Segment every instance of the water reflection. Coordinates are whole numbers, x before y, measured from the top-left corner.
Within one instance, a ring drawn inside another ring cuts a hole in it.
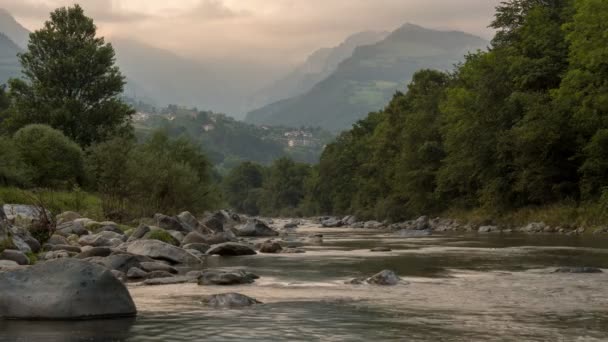
[[[4,321],[0,320],[0,341],[5,342],[35,342],[39,341],[50,342],[94,342],[125,341],[132,335],[131,330],[137,319],[133,318],[124,318],[122,319],[79,321]]]

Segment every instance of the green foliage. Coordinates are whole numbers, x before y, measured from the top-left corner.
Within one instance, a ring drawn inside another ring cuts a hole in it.
[[[75,211],[86,217],[97,220],[102,220],[104,217],[100,198],[96,195],[80,191],[69,191],[39,190],[34,191],[30,190],[25,190],[13,187],[0,187],[0,204],[7,203],[12,203],[33,205],[38,204],[32,199],[39,198],[44,203],[47,209],[51,211],[54,215],[67,211]]]
[[[166,231],[162,229],[158,229],[150,232],[147,238],[147,239],[160,241],[176,246],[180,245],[179,244],[179,242],[170,234]]]
[[[258,193],[254,190],[262,187],[264,180],[264,170],[262,166],[249,162],[245,162],[231,170],[224,180],[223,184],[224,196],[228,204],[236,211],[251,215],[257,215],[261,212],[258,206]]]
[[[0,164],[0,186],[25,186],[29,185],[31,176],[29,167],[26,165],[20,152],[17,148],[13,140],[7,137],[0,136],[0,160],[3,160]]]
[[[31,180],[34,185],[41,187],[59,187],[68,188],[81,182],[83,177],[83,153],[79,146],[64,135],[59,131],[44,125],[28,125],[16,132],[13,138],[15,146],[21,157],[31,174]]]
[[[73,7],[59,8],[53,12],[43,28],[31,34],[27,52],[20,55],[24,78],[20,79],[13,79],[9,82],[14,104],[9,116],[2,123],[9,131],[14,132],[29,124],[46,124],[58,129],[82,146],[87,146],[95,142],[102,141],[110,135],[120,131],[129,131],[129,119],[133,110],[119,99],[126,81],[115,64],[115,54],[111,45],[105,43],[103,38],[96,37],[96,28],[91,18],[86,17],[82,9],[78,4]]]

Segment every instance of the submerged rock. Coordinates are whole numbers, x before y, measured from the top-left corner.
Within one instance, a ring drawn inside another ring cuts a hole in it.
[[[367,284],[387,286],[391,286],[399,284],[401,280],[398,275],[394,272],[390,270],[384,270],[368,278],[356,278],[352,280],[347,282],[347,284],[352,284],[356,285],[363,284]]]
[[[198,285],[219,285],[224,286],[231,285],[250,284],[260,277],[256,275],[248,272],[242,271],[235,271],[231,272],[227,271],[209,270],[203,272],[198,278]]]
[[[218,308],[226,308],[245,307],[250,306],[256,304],[262,304],[262,303],[253,298],[237,293],[226,293],[224,294],[218,294],[209,296],[204,298],[203,301],[206,305]]]
[[[235,232],[237,236],[250,237],[268,237],[277,236],[280,234],[269,227],[263,222],[259,220],[255,219],[241,225],[240,225],[235,228]]]
[[[265,241],[260,247],[260,252],[262,253],[273,254],[280,253],[283,249],[281,245],[277,242],[273,241]]]
[[[27,268],[0,273],[0,318],[11,319],[84,319],[126,317],[136,315],[136,307],[129,293],[123,283],[116,278],[110,271],[98,265],[75,259],[59,259],[38,264]]]
[[[376,247],[369,250],[372,252],[388,252],[392,251],[392,249],[388,247]]]

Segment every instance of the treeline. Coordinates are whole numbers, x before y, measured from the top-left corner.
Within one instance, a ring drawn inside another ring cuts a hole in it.
[[[96,35],[96,28],[92,19],[86,17],[81,7],[77,6],[55,10],[42,29],[31,34],[27,51],[19,56],[23,69],[23,78],[9,80],[8,88],[0,87],[0,186],[24,189],[40,188],[58,190],[83,189],[99,195],[102,200],[104,216],[119,221],[152,215],[157,212],[200,211],[211,207],[218,202],[218,192],[213,188],[212,167],[198,145],[185,138],[170,139],[165,132],[152,133],[144,142],[136,142],[131,122],[132,108],[121,100],[125,79],[115,65],[115,55],[112,46]]]
[[[442,214],[449,210],[474,210],[480,208],[497,216],[520,209],[563,203],[573,206],[589,203],[608,204],[608,41],[608,2],[600,0],[509,0],[499,5],[492,27],[498,31],[488,50],[469,54],[453,73],[421,69],[415,76],[405,93],[397,93],[384,110],[370,114],[325,149],[320,162],[303,180],[296,171],[294,183],[281,182],[273,177],[271,169],[266,183],[238,196],[243,202],[230,201],[236,207],[247,211],[249,203],[259,203],[252,198],[262,198],[261,211],[274,206],[297,208],[305,214],[355,214],[361,218],[401,220],[423,215]],[[234,173],[252,174],[260,185],[258,175],[249,164]],[[273,193],[273,189],[295,195],[284,198]],[[301,199],[299,203],[289,202],[293,198]],[[233,180],[229,189],[238,187]]]

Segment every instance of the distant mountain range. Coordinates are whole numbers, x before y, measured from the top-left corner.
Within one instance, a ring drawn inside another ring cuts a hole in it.
[[[14,19],[14,18],[9,12],[4,9],[0,8],[0,32],[5,34],[8,37],[21,48],[24,49],[26,48],[29,40],[29,31]]]
[[[372,111],[380,109],[387,104],[396,91],[404,88],[416,71],[425,68],[444,70],[451,70],[454,64],[458,63],[468,51],[486,48],[489,43],[482,38],[461,32],[432,30],[410,24],[406,24],[390,34],[383,40],[371,45],[356,48],[352,56],[340,63],[335,71],[304,94],[279,101],[249,113],[246,118],[247,122],[258,124],[292,126],[317,126],[336,131],[346,129]]]
[[[269,86],[262,89],[255,94],[250,104],[251,107],[256,108],[287,98],[303,94],[308,91],[316,84],[324,79],[334,72],[340,63],[346,59],[352,56],[354,49],[360,46],[373,44],[384,39],[390,32],[381,32],[367,31],[355,34],[349,37],[336,47],[330,48],[322,48],[316,51],[301,65],[297,67],[286,76],[274,82]]]
[[[8,37],[4,34],[0,32],[0,84],[4,83],[10,78],[19,77],[21,69],[17,56],[17,54],[22,51],[20,47],[16,44]]]

